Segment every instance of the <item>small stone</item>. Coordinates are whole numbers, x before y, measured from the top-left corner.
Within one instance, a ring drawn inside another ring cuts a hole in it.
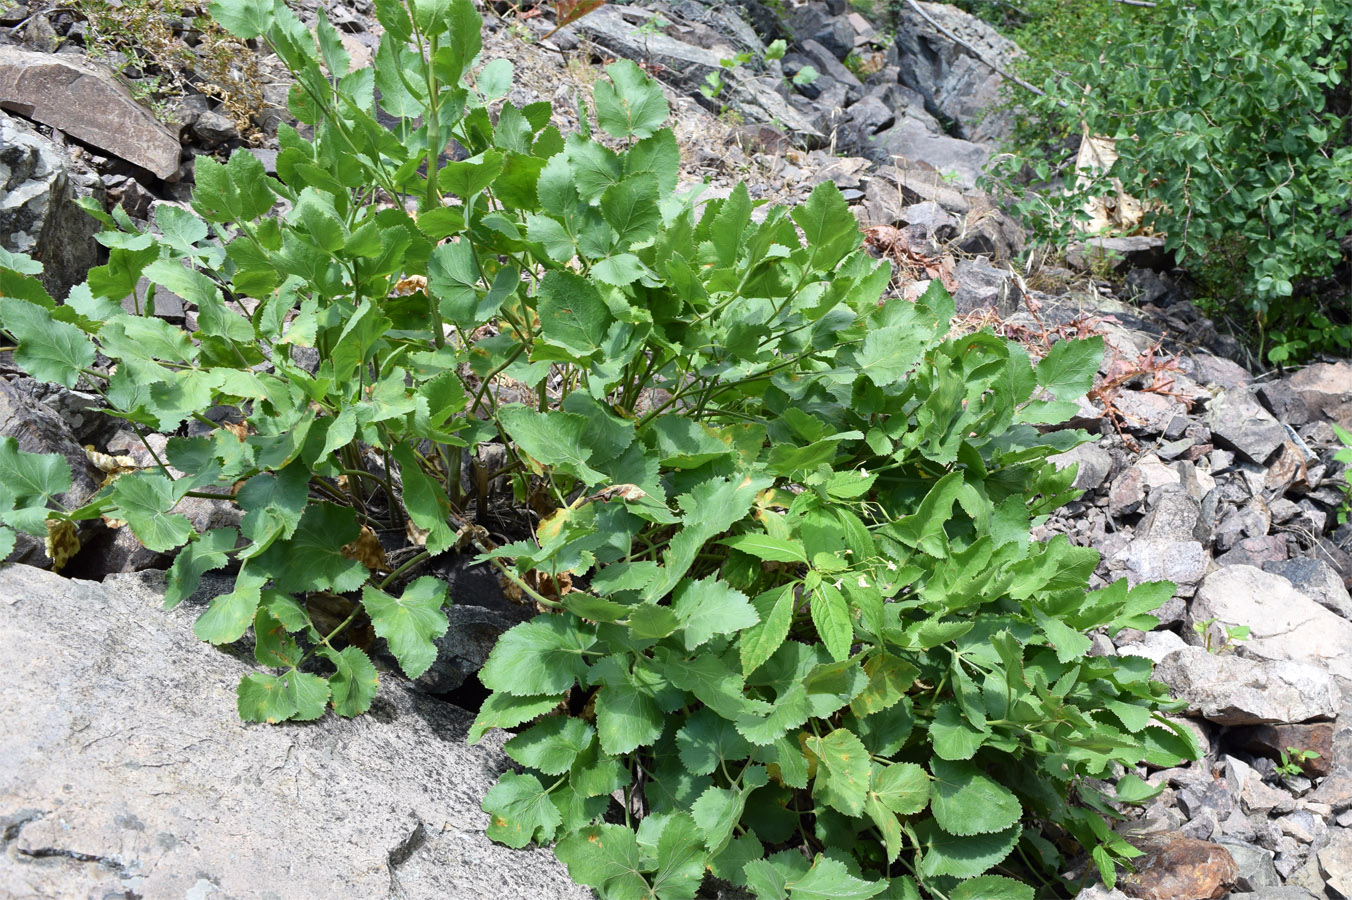
[[[1122,890],[1130,896],[1143,900],[1222,900],[1235,885],[1239,867],[1225,846],[1176,834],[1148,838],[1140,847],[1146,854],[1134,861],[1137,871],[1123,876],[1120,880]]]
[[[1251,462],[1263,465],[1287,439],[1286,429],[1245,389],[1232,389],[1221,392],[1209,405],[1206,420],[1217,443],[1235,451]]]
[[[191,127],[194,136],[206,149],[211,149],[223,143],[240,138],[237,126],[231,118],[216,111],[207,111],[200,114]]]
[[[1073,464],[1078,464],[1074,487],[1080,490],[1091,491],[1101,488],[1112,468],[1112,457],[1097,444],[1087,443],[1051,457],[1050,461],[1059,469],[1063,469]]]
[[[1235,885],[1238,890],[1244,892],[1252,892],[1265,888],[1278,886],[1280,882],[1272,861],[1274,855],[1271,851],[1245,843],[1222,839],[1220,843],[1229,851],[1236,864],[1238,870]]]
[[[1316,854],[1319,873],[1325,881],[1330,896],[1344,900],[1352,897],[1352,830],[1339,827],[1332,830],[1329,843]]]
[[[1243,538],[1229,551],[1216,558],[1215,562],[1217,566],[1227,566],[1242,565],[1260,568],[1270,562],[1279,562],[1288,559],[1288,545],[1285,537],[1278,535]]]

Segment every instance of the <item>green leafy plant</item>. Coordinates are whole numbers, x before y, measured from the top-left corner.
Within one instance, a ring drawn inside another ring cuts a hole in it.
[[[1204,649],[1209,653],[1219,653],[1232,648],[1234,644],[1248,639],[1250,635],[1250,626],[1240,626],[1222,625],[1223,637],[1216,641],[1216,630],[1212,627],[1218,622],[1217,618],[1213,617],[1208,619],[1198,621],[1193,624],[1193,629],[1203,640]]]
[[[679,153],[661,90],[630,61],[609,65],[574,135],[552,128],[549,104],[498,104],[512,85],[510,64],[479,61],[479,19],[469,0],[413,6],[376,0],[384,36],[371,70],[353,71],[324,13],[313,36],[281,1],[219,0],[212,11],[239,39],[266,38],[297,77],[289,105],[314,136],[283,128],[275,179],[248,153],[198,162],[194,213],[162,207],[158,235],[136,233],[124,215],[106,220],[110,259],[58,307],[33,279],[38,263],[0,255],[0,323],[16,340],[15,360],[36,377],[96,390],[131,428],[174,433],[156,467],[123,474],[80,510],[56,508],[70,478],[64,462],[0,445],[0,520],[39,537],[99,516],[123,521],[148,548],[176,552],[165,603],[181,603],[208,570],[230,568],[236,581],[195,623],[204,641],[232,643],[252,629],[260,667],[238,686],[239,714],[255,722],[361,714],[376,693],[376,668],[351,626],[366,621],[410,678],[427,671],[447,626],[445,585],[419,569],[451,549],[476,550],[539,615],[503,635],[480,675],[490,692],[471,730],[517,729],[505,749],[523,770],[507,772],[483,800],[491,837],[513,846],[551,842],[574,878],[608,898],[692,898],[708,871],[768,897],[1033,898],[1032,881],[1055,877],[1065,838],[1089,849],[1105,880],[1135,851],[1108,827],[1116,803],[1140,802],[1153,792],[1132,769],[1196,757],[1190,734],[1159,714],[1174,707],[1142,657],[1088,657],[1089,629],[1150,628],[1171,584],[1085,590],[1098,556],[1063,539],[1035,543],[1030,529],[1076,492],[1048,458],[1089,438],[1058,427],[1092,383],[1102,340],[1059,342],[1041,359],[989,332],[949,336],[954,301],[936,283],[919,302],[883,298],[891,268],[863,252],[857,223],[835,185],[823,182],[802,206],[756,215],[745,185],[707,203],[676,193]],[[119,307],[142,276],[197,307],[195,333]],[[174,506],[188,495],[238,504],[242,524],[198,534]],[[375,121],[376,86],[394,129]],[[452,137],[469,158],[441,159]],[[200,411],[229,408],[228,427]]]
[[[1304,771],[1304,763],[1320,758],[1321,754],[1315,751],[1299,749],[1293,746],[1288,746],[1285,750],[1279,751],[1280,759],[1275,769],[1276,774],[1285,779],[1296,777],[1302,775]]]
[[[1332,427],[1342,446],[1334,453],[1333,460],[1344,465],[1344,469],[1342,473],[1343,480],[1340,486],[1343,491],[1345,499],[1337,511],[1337,520],[1340,525],[1347,522],[1352,511],[1352,468],[1348,468],[1352,463],[1352,433],[1333,423]]]
[[[1293,323],[1321,313],[1339,327],[1347,323],[1342,304],[1300,291],[1300,282],[1328,274],[1343,257],[1338,242],[1352,231],[1346,208],[1352,196],[1352,98],[1347,82],[1352,48],[1352,1],[1320,0],[1166,2],[1147,10],[1116,7],[1091,21],[1065,15],[1060,0],[1036,0],[1037,21],[1025,24],[1032,52],[1023,69],[1040,93],[1021,90],[1016,101],[1025,108],[1018,141],[1022,151],[999,161],[992,180],[1007,190],[1038,238],[1059,244],[1072,238],[1085,198],[1111,194],[1114,180],[1145,204],[1146,220],[1185,264],[1204,259],[1218,248],[1242,247],[1243,287],[1231,295],[1212,299],[1242,312],[1245,319],[1290,311]],[[1082,181],[1070,165],[1056,166],[1064,140],[1084,133],[1114,137],[1118,159],[1100,178]],[[1347,342],[1345,328],[1303,329],[1259,323],[1278,333],[1273,361],[1280,362]],[[1066,189],[1057,195],[1047,188],[1059,181]]]
[[[803,86],[812,84],[820,77],[820,73],[811,65],[805,65],[792,77],[791,82],[797,86]]]

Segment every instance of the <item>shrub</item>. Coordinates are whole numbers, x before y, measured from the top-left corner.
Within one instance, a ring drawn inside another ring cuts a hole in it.
[[[1147,222],[1163,233],[1181,260],[1205,258],[1217,248],[1242,247],[1243,290],[1221,299],[1265,323],[1275,301],[1288,303],[1300,280],[1327,274],[1342,257],[1338,242],[1352,231],[1352,130],[1347,82],[1352,51],[1352,3],[1347,0],[1204,0],[1177,4],[1169,0],[1152,9],[1107,13],[1105,27],[1087,36],[1070,26],[1069,43],[1057,49],[1045,46],[1028,70],[1037,72],[1048,96],[1019,95],[1032,114],[1022,134],[1023,153],[1005,161],[1004,176],[1031,160],[1037,180],[1044,184],[1056,174],[1047,149],[1063,138],[1077,138],[1082,129],[1115,138],[1119,158],[1103,180],[1084,191],[1067,190],[1057,203],[1034,192],[1024,193],[1022,207],[1049,232],[1068,237],[1066,228],[1085,196],[1105,193],[1106,178],[1116,178],[1148,207]],[[1279,335],[1281,359],[1305,347]],[[1317,311],[1315,300],[1301,300],[1294,321]],[[1059,17],[1053,16],[1024,28],[1043,35]],[[1329,328],[1329,345],[1346,345],[1347,335]]]
[[[214,12],[242,40],[264,35],[297,75],[290,106],[315,137],[284,128],[275,179],[248,153],[198,162],[194,214],[162,207],[157,237],[116,226],[101,237],[112,257],[59,307],[30,279],[32,261],[0,255],[0,322],[18,341],[16,359],[38,378],[92,385],[133,428],[174,432],[195,418],[208,433],[172,436],[158,468],[125,473],[79,511],[46,508],[68,483],[58,462],[0,446],[3,521],[38,535],[96,515],[123,520],[148,548],[176,551],[166,603],[180,603],[206,571],[237,565],[234,590],[213,600],[195,625],[204,641],[233,643],[252,626],[260,670],[239,684],[239,714],[253,722],[363,713],[376,693],[376,667],[346,630],[366,618],[410,678],[428,669],[446,625],[444,584],[417,571],[433,555],[472,545],[540,615],[503,635],[480,676],[491,692],[471,729],[519,728],[506,750],[525,770],[506,773],[484,799],[490,837],[516,847],[552,841],[573,877],[609,898],[690,898],[710,870],[762,896],[1028,898],[1061,853],[1039,830],[1088,846],[1107,879],[1132,849],[1107,828],[1114,807],[1152,794],[1131,768],[1196,756],[1188,734],[1158,714],[1171,707],[1143,658],[1087,657],[1089,628],[1149,627],[1171,584],[1085,590],[1096,552],[1030,538],[1030,527],[1075,493],[1047,458],[1088,438],[1055,428],[1091,384],[1102,342],[1061,342],[1036,364],[1020,346],[987,333],[948,335],[953,302],[937,284],[917,303],[882,298],[891,269],[862,252],[860,230],[836,187],[824,182],[801,207],[756,215],[745,185],[702,205],[676,191],[679,157],[661,90],[629,61],[609,65],[592,98],[599,135],[558,133],[547,104],[487,106],[507,94],[513,73],[501,60],[479,66],[478,18],[469,0],[416,6],[377,2],[385,36],[373,69],[353,72],[322,12],[316,41],[281,2],[222,0]],[[142,275],[196,304],[199,329],[192,334],[116,306]],[[497,477],[509,479],[515,503],[495,511],[521,538],[500,546],[462,511]],[[233,499],[245,513],[240,527],[197,534],[173,506],[187,495]],[[506,450],[506,465],[464,480],[461,473],[488,444]],[[376,537],[406,534],[415,546],[388,560]],[[374,86],[399,123],[389,132],[374,120]],[[240,423],[223,427],[200,413],[213,405],[235,409]],[[310,603],[341,609],[339,625],[321,624]],[[470,154],[459,162],[439,158],[452,137]],[[317,366],[298,364],[297,348],[318,350]]]

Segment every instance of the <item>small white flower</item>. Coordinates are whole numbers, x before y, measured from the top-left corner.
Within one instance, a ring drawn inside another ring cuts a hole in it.
[[[887,570],[894,572],[898,571],[897,565],[891,561],[887,561]]]
[[[840,589],[842,585],[843,581],[842,579],[837,579],[833,585],[836,589]]]
[[[852,555],[852,550],[848,549],[843,550],[844,555]]]
[[[858,587],[865,588],[869,587],[868,583],[865,576],[860,575],[858,581]]]
[[[869,474],[866,469],[862,468],[858,470],[861,478],[867,478]]]

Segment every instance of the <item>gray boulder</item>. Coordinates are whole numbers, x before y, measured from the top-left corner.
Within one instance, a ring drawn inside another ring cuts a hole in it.
[[[1224,725],[1300,722],[1310,719],[1337,715],[1340,699],[1338,688],[1328,673],[1315,666],[1301,663],[1268,663],[1244,658],[1228,653],[1211,653],[1200,647],[1190,647],[1172,651],[1157,664],[1153,675],[1156,679],[1170,686],[1175,697],[1188,703],[1187,713]]]
[[[1205,578],[1189,608],[1187,624],[1212,621],[1221,626],[1248,626],[1251,635],[1242,644],[1239,652],[1251,658],[1278,661],[1288,660],[1315,664],[1342,678],[1352,679],[1352,624],[1299,592],[1284,578],[1247,565],[1233,565],[1218,569]]]
[[[42,282],[50,294],[64,300],[71,287],[83,281],[89,269],[99,263],[99,248],[93,238],[99,229],[99,223],[74,204],[78,196],[89,195],[102,198],[103,186],[97,177],[78,166],[60,147],[20,120],[0,113],[0,245],[12,252],[23,253],[43,262]]]
[[[1209,405],[1206,423],[1210,428],[1217,444],[1235,451],[1249,461],[1262,465],[1287,441],[1287,430],[1259,402],[1249,391],[1241,388],[1222,391]]]
[[[169,179],[178,172],[181,150],[178,138],[161,125],[150,112],[134,100],[128,90],[109,72],[68,54],[46,54],[0,45],[0,107],[52,127],[147,170],[159,178]]]
[[[949,123],[952,136],[968,141],[997,142],[1007,137],[1012,128],[1013,118],[1009,112],[992,112],[991,107],[999,100],[1003,77],[969,50],[950,39],[934,23],[975,49],[981,57],[1007,70],[1021,52],[1016,44],[1001,35],[990,25],[953,6],[923,1],[919,3],[929,20],[908,6],[901,7],[897,22],[897,47],[902,83],[921,93],[931,115]]]
[[[0,896],[13,897],[380,897],[524,900],[589,900],[591,891],[574,885],[548,850],[515,851],[488,841],[480,800],[507,764],[499,731],[472,748],[463,743],[472,715],[386,680],[370,714],[349,721],[330,715],[314,723],[274,726],[243,724],[236,715],[235,684],[254,666],[197,640],[192,633],[192,605],[161,613],[162,575],[115,575],[102,584],[67,580],[34,568],[10,565],[0,572],[0,657],[8,661],[8,686],[0,695],[0,721],[23,725],[0,730],[0,807],[6,846],[0,858]]]

